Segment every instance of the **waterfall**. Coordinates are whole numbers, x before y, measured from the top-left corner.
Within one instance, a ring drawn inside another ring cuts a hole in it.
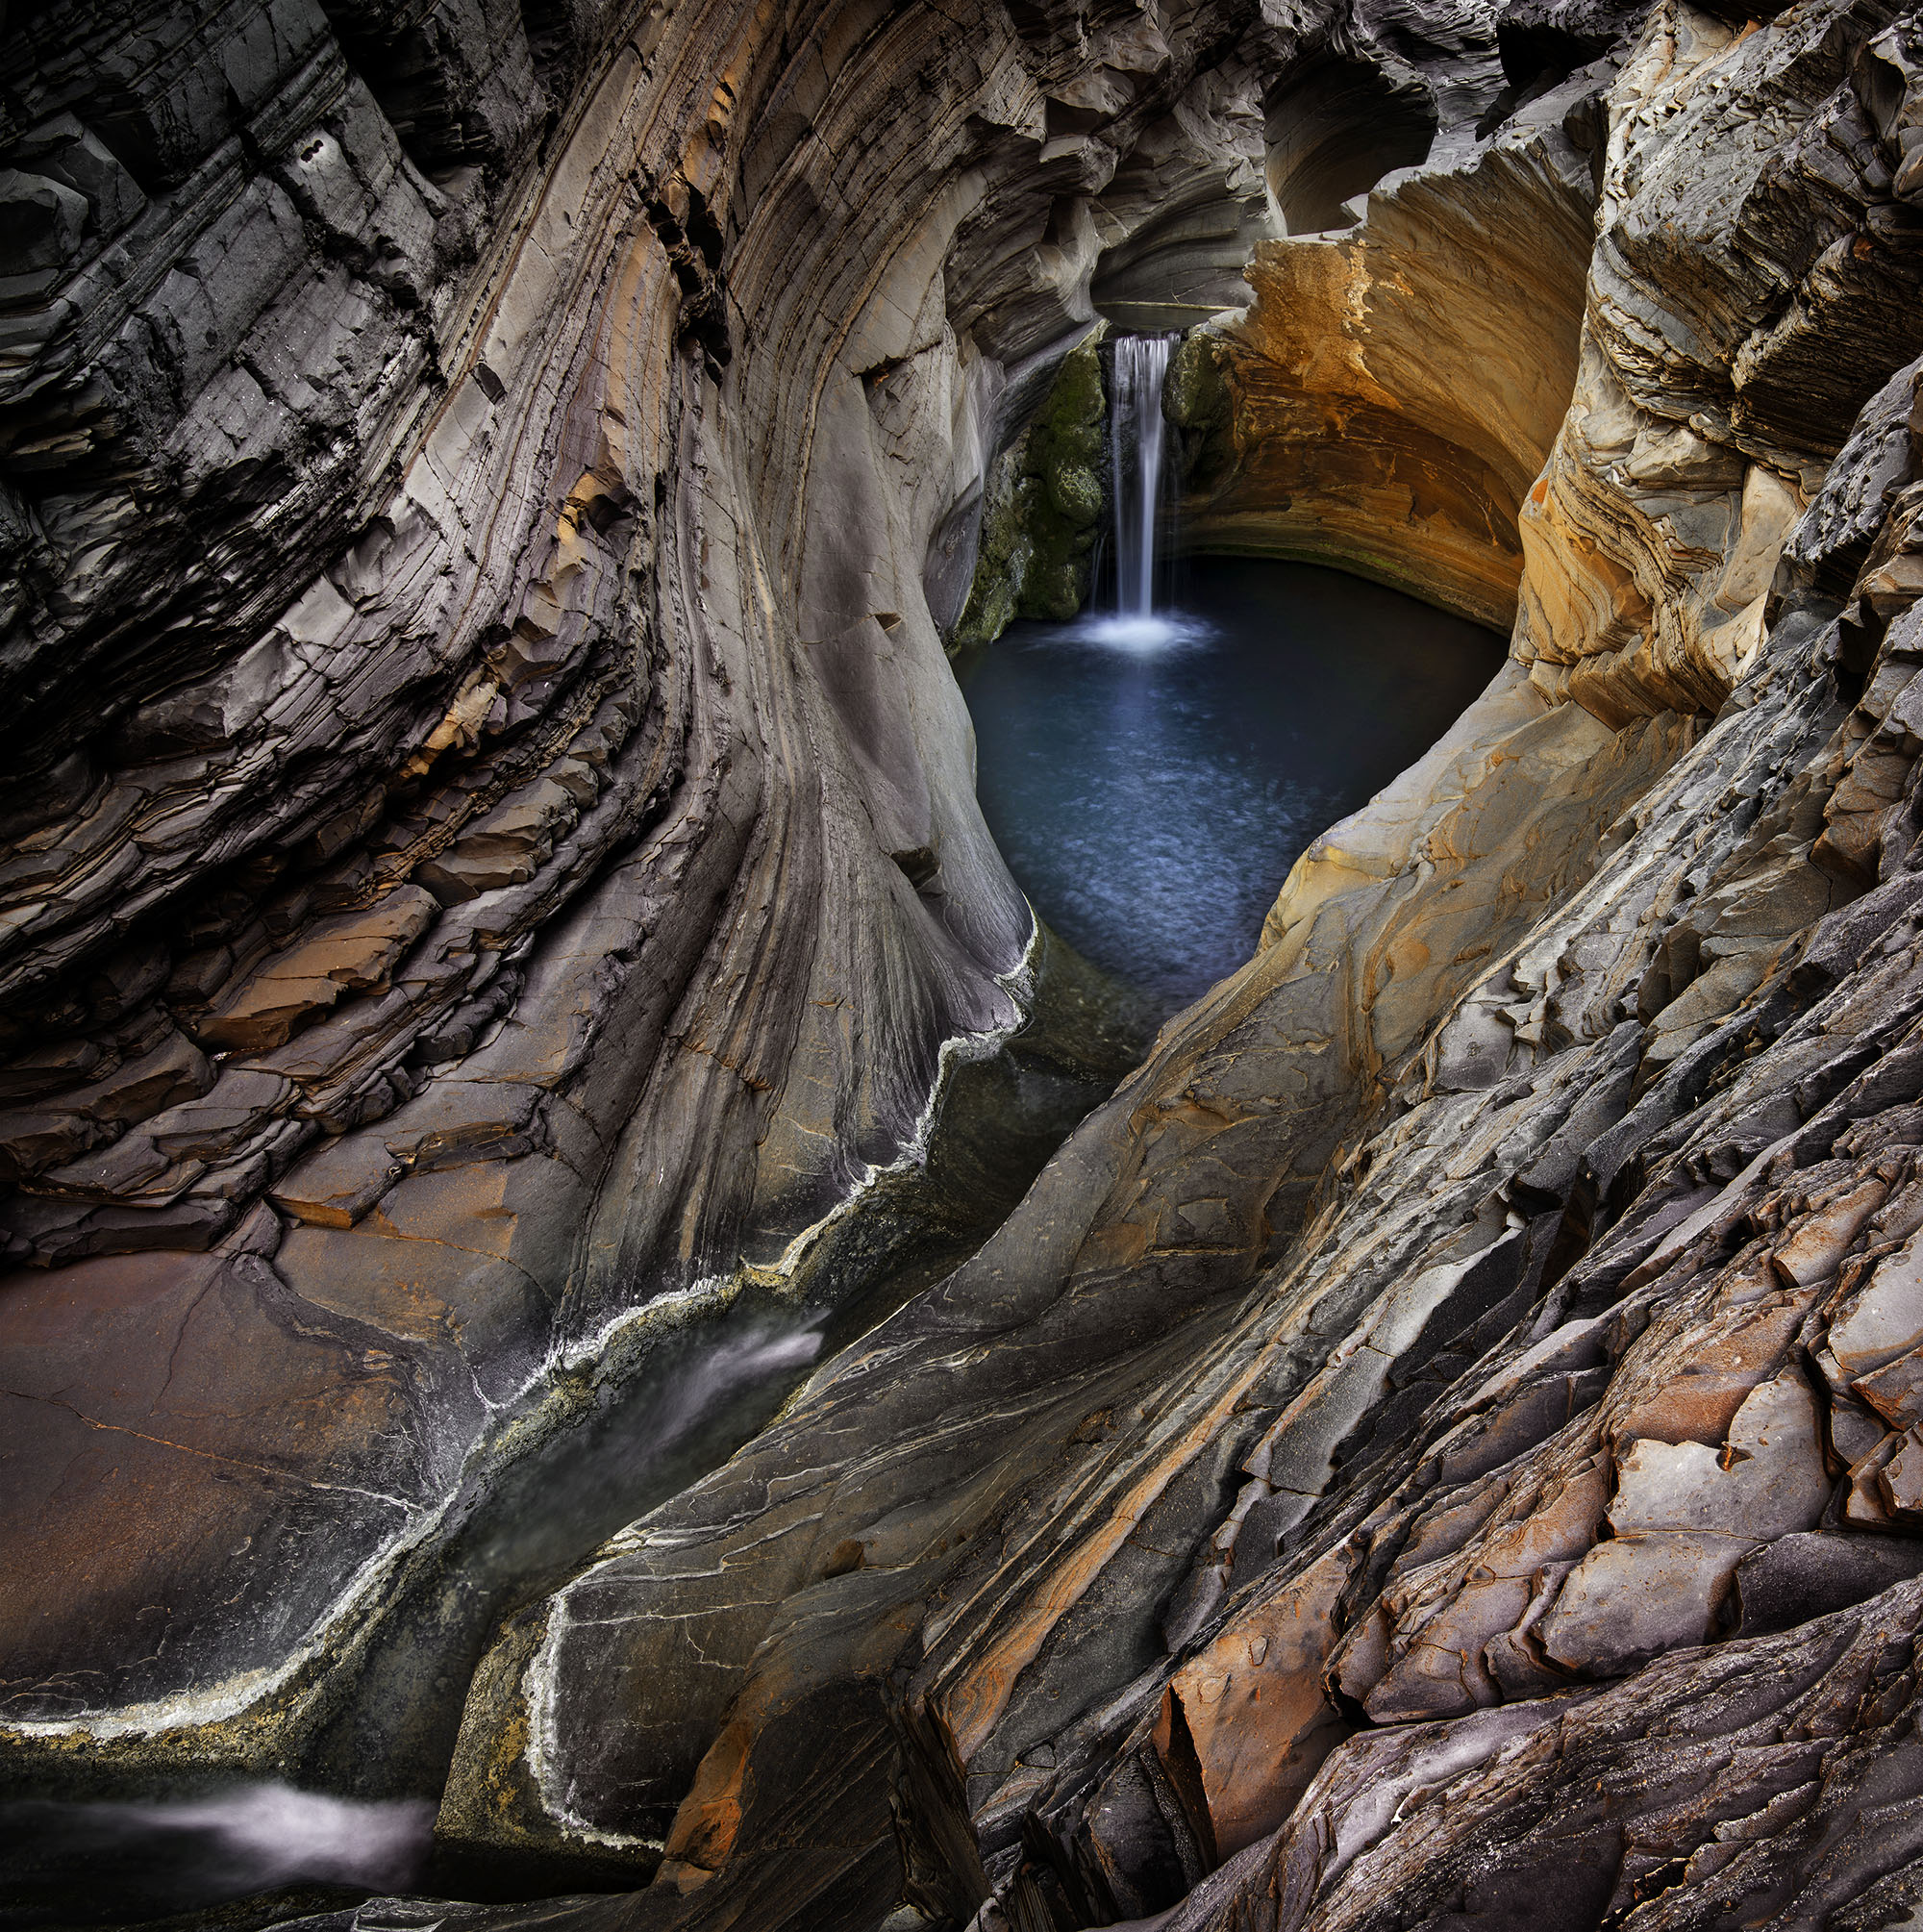
[[[1151,618],[1155,605],[1156,534],[1164,448],[1164,421],[1161,406],[1173,336],[1124,336],[1114,340],[1110,421],[1118,614],[1123,620],[1144,623]]]

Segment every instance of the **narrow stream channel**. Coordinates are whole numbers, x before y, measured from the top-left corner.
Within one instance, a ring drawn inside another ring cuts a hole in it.
[[[443,1532],[410,1560],[344,1653],[300,1752],[273,1780],[211,1767],[205,1778],[135,1778],[83,1796],[0,1788],[0,1932],[170,1921],[169,1932],[205,1922],[231,1932],[390,1889],[478,1899],[537,1898],[595,1882],[581,1867],[467,1859],[437,1852],[431,1834],[470,1677],[504,1618],[567,1579],[609,1536],[719,1466],[765,1424],[812,1368],[960,1264],[1010,1212],[1054,1149],[1142,1054],[1151,1029],[1146,1006],[1043,933],[1031,960],[1028,1020],[991,1055],[957,1062],[937,1099],[925,1165],[883,1177],[781,1286],[750,1285],[722,1312],[674,1327],[645,1329],[577,1378],[504,1419],[499,1434],[523,1445],[477,1454]],[[612,1861],[601,1879],[611,1891],[633,1889],[633,1867]]]
[[[608,1535],[712,1469],[762,1427],[813,1365],[960,1263],[1010,1211],[1054,1148],[1139,1056],[1155,1020],[1190,1002],[1247,960],[1286,873],[1307,844],[1421,754],[1500,665],[1502,640],[1397,592],[1323,568],[1253,560],[1195,559],[1182,571],[1180,606],[1166,605],[1157,501],[1166,481],[1160,401],[1170,339],[1136,337],[1116,343],[1115,611],[1063,624],[1022,623],[956,667],[977,727],[979,795],[991,831],[1046,929],[1032,963],[1032,1016],[997,1052],[959,1066],[941,1095],[926,1166],[881,1184],[787,1287],[744,1292],[718,1317],[662,1332],[544,1398],[551,1414],[512,1418],[532,1446],[477,1456],[444,1531],[408,1562],[343,1658],[286,1783],[233,1780],[109,1794],[93,1803],[0,1795],[0,1928],[117,1923],[267,1893],[308,1910],[393,1885],[479,1896],[541,1896],[564,1875],[437,1859],[429,1839],[469,1678],[501,1619],[563,1581]]]

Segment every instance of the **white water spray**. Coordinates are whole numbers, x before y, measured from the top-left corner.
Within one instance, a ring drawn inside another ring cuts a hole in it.
[[[1141,648],[1163,644],[1174,636],[1174,627],[1155,614],[1158,518],[1164,465],[1165,426],[1161,404],[1173,336],[1124,336],[1114,340],[1110,415],[1111,466],[1116,554],[1117,608],[1115,619],[1100,628],[1105,640]]]
[[[272,1783],[256,1783],[178,1801],[85,1803],[29,1799],[0,1805],[0,1898],[22,1912],[25,1924],[108,1922],[194,1911],[294,1882],[321,1882],[375,1892],[409,1889],[424,1876],[437,1807],[432,1799],[360,1801]]]

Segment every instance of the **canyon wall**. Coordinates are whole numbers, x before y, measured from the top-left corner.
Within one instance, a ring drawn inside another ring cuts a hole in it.
[[[1916,22],[1873,0],[1812,0],[1752,21],[1664,0],[1639,23],[1596,8],[988,9],[570,14],[37,15],[5,131],[25,257],[4,420],[14,556],[11,1196],[8,1776],[96,1784],[154,1765],[287,1768],[378,1789],[380,1754],[314,1755],[341,1681],[373,1669],[394,1580],[569,1391],[795,1260],[794,1240],[917,1144],[944,1043],[1015,1026],[1032,924],[973,812],[966,727],[929,603],[959,613],[986,471],[1107,285],[1141,300],[1161,235],[1178,293],[1211,264],[1203,206],[1246,208],[1256,155],[1283,229],[1255,249],[1252,308],[1191,336],[1173,393],[1202,539],[1325,558],[1514,627],[1511,664],[1423,762],[1303,855],[1248,966],[1167,1027],[975,1255],[828,1360],[749,1444],[528,1594],[467,1681],[438,1829],[450,1855],[621,1893],[521,1907],[373,1906],[324,1922],[882,1928],[1797,1924],[1871,1932],[1923,1904],[1912,1646],[1923,1605],[1917,758],[1923,88]]]
[[[280,1762],[397,1568],[448,1536],[495,1464],[598,1393],[629,1355],[794,1272],[811,1230],[922,1145],[942,1056],[990,1045],[1019,1021],[1033,924],[975,810],[969,727],[921,587],[932,539],[979,480],[1002,373],[1076,328],[1098,189],[1116,233],[1235,147],[1247,78],[1219,70],[1241,18],[1205,6],[1170,39],[1134,16],[867,10],[340,8],[30,11],[5,97],[8,216],[25,273],[7,281],[5,686],[10,716],[4,937],[7,1454],[6,1705],[12,1737],[87,1775],[121,1753]],[[1178,113],[1198,136],[1173,161],[1142,138]],[[1054,133],[1045,81],[1082,101]],[[1059,202],[1070,242],[1040,244]]]
[[[1254,306],[1186,339],[1172,411],[1190,438],[1189,492],[1182,507],[1182,540],[1195,547],[1334,562],[1507,633],[1513,619],[1521,562],[1516,517],[1555,439],[1571,392],[1594,220],[1593,167],[1601,136],[1596,95],[1608,66],[1602,62],[1531,102],[1485,141],[1467,128],[1437,140],[1426,165],[1398,171],[1371,195],[1360,229],[1258,244],[1248,272]]]
[[[474,1685],[442,1830],[465,1841],[660,1858],[640,1923],[915,1922],[1081,1926],[1170,1913],[1169,1926],[1455,1923],[1451,1915],[1589,1927],[1633,1911],[1680,1926],[1742,1914],[1866,1926],[1909,1908],[1908,1770],[1909,1649],[1923,1562],[1903,1475],[1917,1333],[1911,1298],[1912,761],[1905,723],[1914,312],[1832,364],[1834,435],[1755,399],[1786,315],[1821,313],[1838,254],[1900,287],[1916,263],[1914,215],[1891,190],[1911,102],[1909,26],[1830,6],[1749,30],[1665,6],[1599,83],[1600,238],[1576,338],[1560,345],[1574,401],[1561,426],[1536,418],[1513,662],[1425,762],[1304,856],[1249,966],[1164,1031],[1149,1060],[1077,1133],[980,1256],[818,1373],[797,1404],[726,1468],[627,1530],[572,1583],[515,1621]],[[1693,351],[1731,223],[1781,268],[1772,286],[1716,287],[1730,427],[1637,372]],[[1371,201],[1477,196],[1544,136],[1538,119]],[[1709,260],[1632,272],[1640,236],[1686,226]],[[1635,640],[1584,615],[1622,608],[1638,569],[1652,590]],[[1283,284],[1289,249],[1367,251],[1317,238],[1258,256],[1258,297]],[[1261,306],[1221,337],[1269,342]]]

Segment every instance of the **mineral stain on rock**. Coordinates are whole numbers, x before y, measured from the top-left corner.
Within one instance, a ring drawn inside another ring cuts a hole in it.
[[[0,93],[0,1793],[10,1807],[207,1805],[206,1854],[248,1797],[436,1808],[432,1862],[257,1862],[249,1904],[102,1872],[54,1879],[63,1921],[765,1932],[1310,1932],[1484,1923],[1875,1932],[1923,1911],[1915,1646],[1923,1606],[1923,803],[1922,31],[1912,9],[1830,0],[1743,13],[1681,0],[978,5],[62,4],[14,10]],[[1073,622],[1101,580],[1102,327],[1182,335],[1163,393],[1187,548],[1338,568],[1509,637],[1508,657],[1311,825],[1254,830],[1265,912],[1154,1014],[1048,932],[987,824],[953,648],[1014,677],[1021,621]]]

